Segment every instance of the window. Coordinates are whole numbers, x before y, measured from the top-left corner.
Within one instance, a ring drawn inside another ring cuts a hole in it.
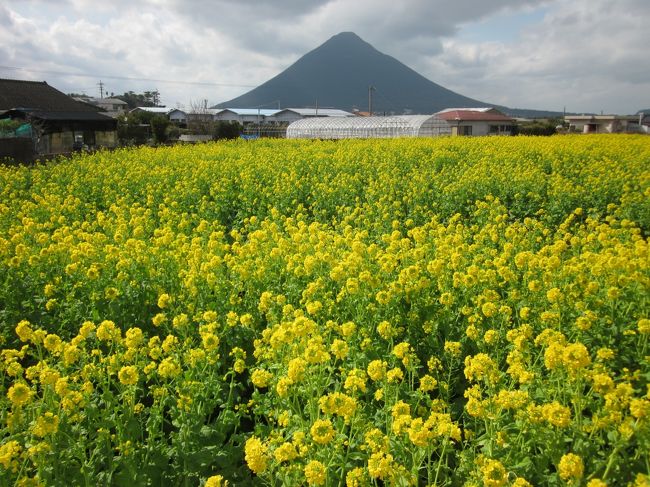
[[[84,142],[89,145],[94,146],[95,144],[95,131],[91,130],[84,130]]]
[[[461,135],[466,136],[471,136],[472,134],[472,126],[462,126],[461,128],[460,126],[460,131]]]

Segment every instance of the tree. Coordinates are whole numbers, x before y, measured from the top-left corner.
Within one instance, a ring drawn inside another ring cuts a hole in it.
[[[190,110],[187,116],[187,127],[191,134],[205,135],[212,134],[214,130],[214,123],[212,115],[207,107],[208,103],[206,99],[201,101],[190,101]]]
[[[215,123],[213,134],[214,139],[234,139],[239,137],[242,132],[242,128],[241,124],[235,121],[231,122],[227,121],[220,121]]]
[[[153,90],[155,91],[145,91],[144,93],[144,97],[147,102],[151,102],[153,105],[150,106],[158,106],[159,104],[160,98],[160,94],[158,90]]]
[[[515,126],[515,130],[513,134],[514,135],[549,136],[557,133],[556,127],[563,124],[563,119],[545,119],[543,120],[535,120],[528,122],[523,122]]]
[[[118,138],[121,145],[139,145],[146,144],[150,136],[150,126],[142,122],[142,120],[138,115],[140,114],[129,114],[118,118],[118,127],[117,125]]]
[[[18,128],[25,124],[24,120],[0,119],[0,135],[5,134],[9,134],[13,136]]]
[[[171,123],[166,116],[149,112],[139,111],[124,115],[118,118],[118,137],[122,145],[140,145],[150,143],[152,138],[154,143],[161,144],[167,142],[169,138],[168,128]]]
[[[160,94],[158,90],[146,91],[143,93],[136,93],[132,91],[125,92],[124,94],[115,96],[116,98],[126,102],[130,109],[138,107],[151,107],[158,106],[160,101]]]
[[[167,141],[167,134],[166,130],[170,123],[166,116],[156,115],[150,119],[150,123],[152,130],[155,142],[159,143],[163,143]]]

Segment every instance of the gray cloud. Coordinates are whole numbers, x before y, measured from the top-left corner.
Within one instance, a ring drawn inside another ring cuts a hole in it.
[[[12,28],[13,26],[13,20],[11,16],[10,11],[5,7],[1,5],[0,6],[0,25],[1,25],[7,28]]]
[[[650,86],[646,47],[650,42],[650,37],[644,21],[650,17],[650,3],[633,0],[618,2],[614,5],[604,0],[575,0],[570,3],[558,2],[548,13],[541,23],[522,32],[516,42],[510,43],[497,42],[484,44],[469,43],[454,39],[446,41],[443,54],[428,59],[426,67],[422,67],[423,74],[431,76],[436,75],[442,84],[456,83],[455,89],[481,99],[513,106],[561,110],[565,106],[571,111],[633,112],[648,105]]]

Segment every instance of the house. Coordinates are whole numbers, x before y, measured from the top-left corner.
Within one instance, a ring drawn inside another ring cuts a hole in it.
[[[156,107],[136,107],[128,113],[139,113],[137,112],[151,113],[155,115],[161,115],[177,125],[187,125],[187,121],[188,119],[196,118],[194,113],[185,111],[178,108]],[[212,118],[212,114],[204,114],[202,118],[210,120]]]
[[[84,146],[90,148],[117,146],[117,120],[98,112],[99,108],[75,100],[44,82],[4,79],[0,79],[0,117],[23,121],[31,126],[31,135],[34,145],[35,156],[65,154]]]
[[[343,110],[328,108],[287,108],[277,111],[269,121],[290,123],[304,118],[327,117],[354,117],[354,114]]]
[[[187,114],[185,111],[178,109],[171,109],[167,114],[170,121],[178,125],[187,125]]]
[[[122,100],[117,98],[105,98],[83,97],[74,97],[75,100],[97,106],[103,110],[105,115],[115,118],[126,113],[128,110],[128,104]]]
[[[142,112],[155,114],[164,116],[174,123],[182,126],[186,125],[188,120],[188,113],[183,110],[177,108],[171,109],[164,107],[136,107],[129,112],[134,113]]]
[[[170,110],[171,109],[169,109],[165,107],[137,107],[130,110],[130,113],[144,112],[166,116]]]
[[[263,123],[268,121],[272,121],[273,116],[280,111],[276,109],[268,109],[250,108],[246,109],[238,108],[227,108],[225,109],[215,109],[217,112],[214,117],[214,121],[220,121],[237,122],[243,125],[250,123]]]
[[[440,118],[447,121],[451,128],[451,136],[474,136],[497,135],[512,135],[514,120],[493,108],[485,107],[487,108],[451,108],[443,110],[435,114]]]
[[[644,129],[643,115],[567,115],[564,120],[569,126],[569,131],[588,134],[599,133],[634,133],[643,132],[647,133],[647,125],[645,125],[646,129]]]

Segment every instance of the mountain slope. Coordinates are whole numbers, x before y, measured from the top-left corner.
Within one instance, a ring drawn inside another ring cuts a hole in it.
[[[282,107],[331,107],[349,110],[356,108],[363,111],[369,110],[369,86],[375,87],[372,96],[374,113],[417,113],[428,114],[452,107],[481,107],[494,105],[467,97],[454,92],[429,80],[394,58],[382,53],[353,33],[344,32],[334,36],[320,46],[306,54],[284,71],[258,87],[234,99],[218,104],[216,108],[232,107],[249,108],[262,106],[269,107],[279,102]],[[551,116],[560,113],[516,109],[512,110],[499,106],[512,116]]]
[[[487,104],[458,94],[432,82],[395,59],[378,51],[353,33],[345,32],[333,37],[319,47],[309,52],[284,71],[258,87],[239,97],[216,106],[251,107],[279,100],[283,107],[313,106],[317,103],[323,107],[334,107],[350,110],[354,107],[364,110],[368,110],[368,88],[371,84],[377,89],[373,93],[373,112],[401,112],[409,109],[416,113],[432,113],[447,107],[487,106]]]

